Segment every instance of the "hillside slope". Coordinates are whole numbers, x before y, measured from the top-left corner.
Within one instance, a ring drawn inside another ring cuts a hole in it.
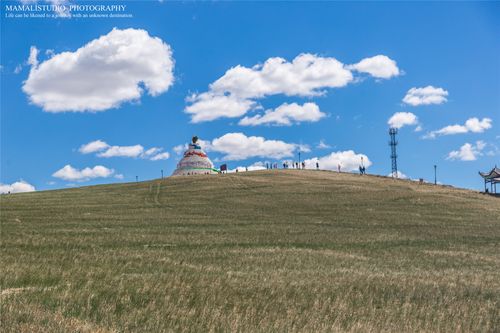
[[[78,332],[241,331],[326,331],[500,331],[500,200],[470,191],[377,177],[317,171],[273,170],[224,175],[169,178],[146,182],[96,186],[72,189],[1,196],[1,332]]]

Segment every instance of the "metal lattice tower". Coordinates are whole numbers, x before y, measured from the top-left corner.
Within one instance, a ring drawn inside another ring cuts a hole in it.
[[[396,147],[398,143],[396,140],[397,129],[395,128],[390,128],[389,130],[390,140],[389,144],[391,148],[391,152],[392,170],[392,177],[394,178],[398,178],[397,165],[397,156]]]

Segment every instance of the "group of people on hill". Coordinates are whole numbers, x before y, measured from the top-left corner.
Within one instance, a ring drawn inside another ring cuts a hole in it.
[[[266,163],[266,169],[278,169],[278,163]]]
[[[287,169],[291,168],[298,169],[305,169],[305,163],[304,161],[300,162],[291,162],[285,161],[283,164],[283,169]]]
[[[283,170],[284,169],[305,169],[306,165],[305,161],[300,162],[288,161],[284,161],[282,165]],[[280,164],[276,163],[266,163],[266,169],[278,169]],[[366,173],[366,168],[363,164],[359,166],[359,171],[361,175],[365,175]],[[316,162],[315,167],[316,165],[316,170],[319,170],[319,162]],[[341,172],[341,164],[338,164],[338,172]],[[248,168],[246,168],[247,170],[248,172]]]
[[[285,169],[291,169],[289,168],[296,169],[305,169],[306,165],[306,164],[304,161],[300,162],[293,162],[285,161],[284,163],[283,161],[282,168]],[[278,163],[266,163],[266,169],[278,169]],[[320,170],[319,169],[319,164],[320,163],[316,162],[316,169]]]

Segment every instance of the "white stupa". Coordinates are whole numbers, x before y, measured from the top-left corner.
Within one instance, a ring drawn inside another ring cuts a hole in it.
[[[190,143],[187,149],[184,153],[183,158],[179,162],[176,169],[173,173],[173,176],[184,175],[214,174],[217,174],[219,171],[215,169],[213,164],[206,154],[197,143],[199,137],[193,136],[191,145]]]

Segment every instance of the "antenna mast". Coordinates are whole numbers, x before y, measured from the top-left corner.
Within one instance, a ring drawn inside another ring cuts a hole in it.
[[[396,135],[398,131],[397,128],[390,128],[389,130],[390,140],[389,144],[391,148],[391,152],[392,170],[392,177],[394,178],[398,178],[397,165],[397,156],[396,147],[398,143],[396,140]]]

